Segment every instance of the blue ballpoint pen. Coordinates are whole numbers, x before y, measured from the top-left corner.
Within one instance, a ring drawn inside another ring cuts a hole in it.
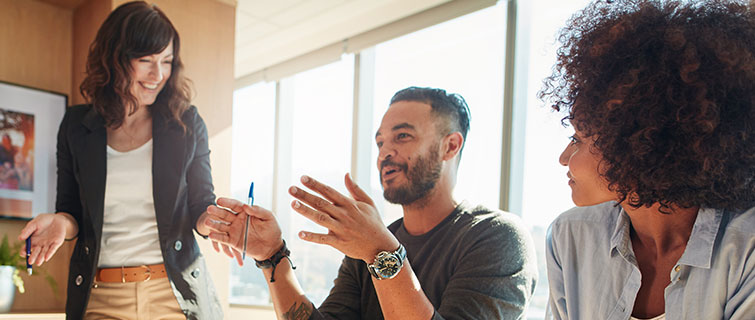
[[[249,222],[250,218],[249,215],[246,215],[243,244],[242,259],[243,261],[245,258],[247,247],[248,232]],[[254,182],[251,182],[248,197],[248,205],[251,206],[254,204],[254,197],[253,193],[254,187]]]
[[[27,271],[29,275],[32,275],[32,267],[29,263],[29,258],[31,251],[31,234],[30,236],[26,238],[26,263]]]

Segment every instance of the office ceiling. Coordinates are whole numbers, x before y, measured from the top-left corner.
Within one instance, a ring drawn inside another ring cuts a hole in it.
[[[284,61],[400,19],[449,1],[448,0],[277,0],[237,0],[236,27],[235,77],[238,78]]]
[[[238,78],[261,70],[265,68],[390,23],[447,2],[459,0],[215,0],[232,5],[236,4],[235,77]],[[39,0],[59,7],[74,9],[89,0]]]

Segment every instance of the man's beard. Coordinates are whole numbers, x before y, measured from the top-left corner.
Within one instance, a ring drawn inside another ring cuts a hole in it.
[[[407,169],[408,165],[396,163],[389,160],[384,160],[381,164],[381,170],[386,165],[392,165],[400,167],[407,177],[408,182],[403,185],[391,188],[384,188],[384,198],[388,201],[395,204],[406,205],[410,204],[426,196],[435,186],[440,177],[442,164],[439,155],[439,144],[436,144],[431,147],[427,157],[421,156],[417,156],[415,165],[411,168]],[[381,172],[380,178],[381,186],[383,182]]]

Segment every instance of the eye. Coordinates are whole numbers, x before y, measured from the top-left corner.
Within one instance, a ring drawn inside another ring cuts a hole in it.
[[[146,58],[141,58],[137,61],[147,63],[151,62],[151,60]]]
[[[400,140],[410,137],[410,135],[406,133],[398,133],[396,136],[396,138]]]
[[[172,65],[173,61],[171,60],[167,61],[162,62],[166,64]]]
[[[577,144],[581,142],[577,136],[575,135],[573,135],[569,137],[570,141],[571,141],[570,144],[575,145],[573,144]]]
[[[376,143],[376,144],[378,148],[381,148],[383,144],[383,142],[381,141],[379,142]]]

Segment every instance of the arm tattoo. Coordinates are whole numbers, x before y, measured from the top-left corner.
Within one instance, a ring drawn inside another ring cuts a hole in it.
[[[313,308],[312,304],[307,301],[303,302],[297,307],[297,303],[295,303],[291,306],[287,312],[283,314],[283,319],[292,320],[304,320],[309,319],[313,312]]]

